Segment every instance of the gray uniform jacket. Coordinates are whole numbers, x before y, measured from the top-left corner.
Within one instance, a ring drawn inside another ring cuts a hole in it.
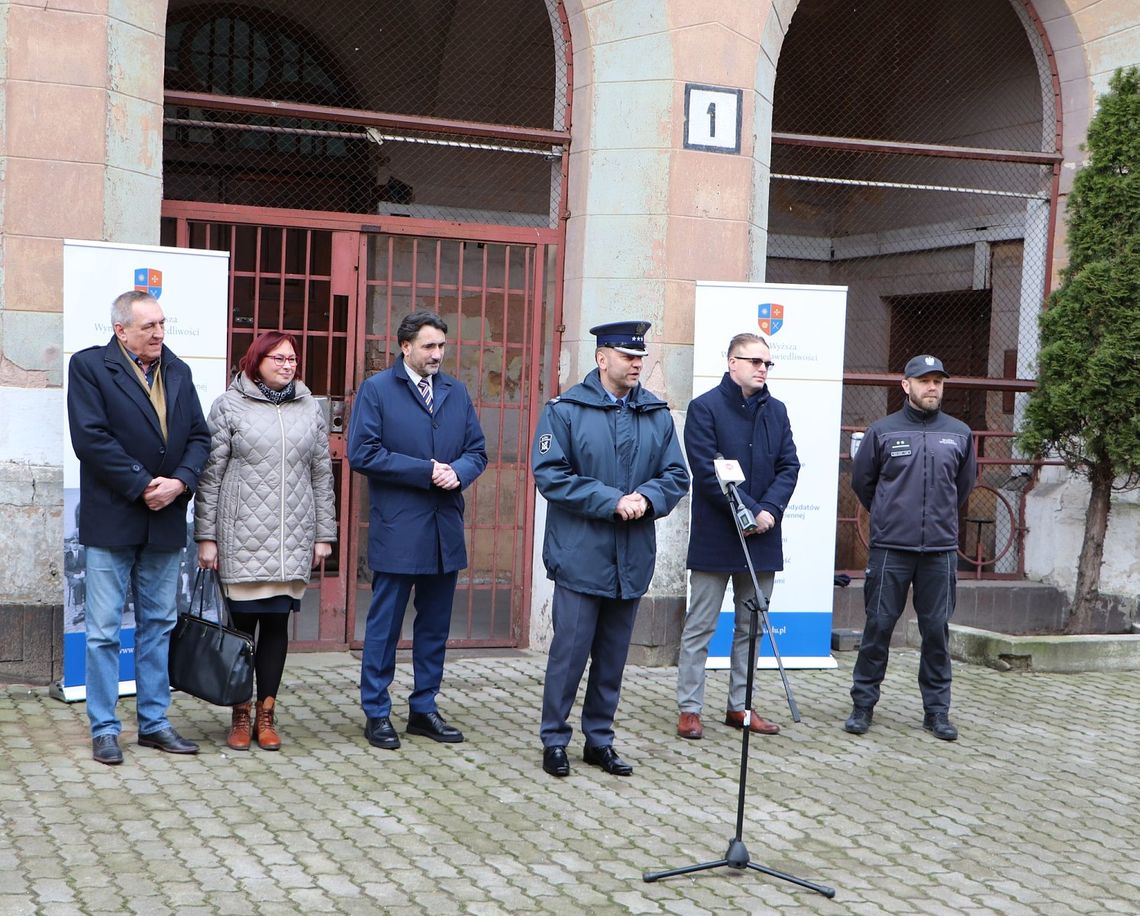
[[[852,488],[871,517],[871,546],[920,552],[950,551],[958,548],[958,513],[977,481],[971,430],[965,423],[939,411],[920,411],[907,402],[903,409],[877,421],[868,428],[852,465]]]
[[[296,397],[275,407],[243,372],[236,377],[229,389],[214,402],[207,420],[211,436],[210,457],[199,481],[195,502],[195,539],[217,541],[220,579],[226,583],[307,581],[311,573],[313,541],[332,542],[337,539],[332,473],[326,425],[319,405],[303,382],[296,380]]]

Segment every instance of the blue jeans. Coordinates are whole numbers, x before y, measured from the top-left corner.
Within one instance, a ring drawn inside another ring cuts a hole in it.
[[[168,662],[169,637],[177,618],[176,599],[181,551],[142,547],[108,548],[86,547],[86,706],[93,737],[120,734],[121,723],[115,714],[120,670],[120,634],[123,612],[128,595],[133,594],[135,611],[135,663],[136,703],[139,734],[148,734],[170,727],[166,714],[170,701]]]

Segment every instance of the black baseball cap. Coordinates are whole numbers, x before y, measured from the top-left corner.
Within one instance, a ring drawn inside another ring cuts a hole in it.
[[[904,378],[915,378],[936,373],[948,378],[950,375],[944,368],[942,361],[936,357],[924,354],[913,357],[906,365],[904,372]]]

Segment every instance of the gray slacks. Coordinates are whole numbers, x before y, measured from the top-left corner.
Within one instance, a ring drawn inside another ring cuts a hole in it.
[[[715,631],[730,575],[733,583],[735,615],[728,697],[726,710],[739,711],[744,709],[749,658],[748,641],[750,611],[745,606],[755,593],[751,577],[747,570],[733,573],[690,570],[690,599],[684,623],[678,662],[677,698],[679,711],[700,713],[703,708],[705,681],[705,668],[711,640]],[[771,597],[775,572],[757,572],[757,580],[766,599]],[[757,651],[760,645],[758,636]]]
[[[629,599],[607,598],[579,593],[556,584],[553,598],[552,611],[554,634],[549,651],[544,686],[540,736],[544,747],[567,746],[572,733],[569,716],[587,660],[591,665],[583,703],[581,721],[585,744],[592,747],[611,746],[614,738],[613,723],[619,699],[626,660],[640,598]]]

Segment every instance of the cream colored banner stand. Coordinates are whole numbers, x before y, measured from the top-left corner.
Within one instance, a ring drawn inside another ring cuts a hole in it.
[[[68,361],[75,352],[90,346],[107,344],[113,334],[110,316],[111,303],[120,294],[133,288],[149,291],[159,299],[166,319],[165,345],[190,366],[204,413],[229,384],[226,362],[229,273],[229,252],[66,240],[64,244],[64,383],[66,387]],[[79,464],[70,445],[65,400],[63,472],[64,484],[64,568],[63,677],[50,688],[53,697],[69,702],[85,700],[85,574],[84,547],[78,542]],[[134,608],[129,604],[124,610],[120,656],[120,695],[134,694]],[[188,604],[197,552],[188,549],[180,568],[179,606]],[[189,533],[192,528],[192,511],[187,513],[188,543],[193,546]]]
[[[769,616],[785,668],[835,668],[830,648],[839,463],[846,287],[698,282],[696,291],[693,397],[718,386],[727,367],[727,343],[736,333],[758,333],[768,341],[774,366],[767,382],[772,395],[786,404],[801,466],[796,490],[782,520],[784,570],[776,575]],[[730,585],[710,649],[708,668],[728,668],[734,615]],[[768,638],[762,632],[757,667],[776,667]]]

